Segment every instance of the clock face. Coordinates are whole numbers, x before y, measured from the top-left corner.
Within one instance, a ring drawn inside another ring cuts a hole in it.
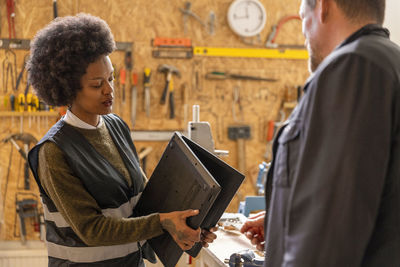
[[[235,0],[231,5],[228,12],[228,22],[232,30],[239,35],[247,37],[256,35],[260,33],[264,27],[266,22],[266,13],[264,8],[262,4],[257,0]]]

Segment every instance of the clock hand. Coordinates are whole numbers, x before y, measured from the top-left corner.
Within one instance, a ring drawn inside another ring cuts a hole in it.
[[[237,19],[247,19],[248,18],[247,14],[246,16],[239,16],[235,14],[234,13],[234,18]]]

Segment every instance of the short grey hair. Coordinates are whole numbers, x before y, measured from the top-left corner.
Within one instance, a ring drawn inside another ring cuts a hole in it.
[[[358,21],[365,20],[375,20],[378,24],[382,25],[384,21],[386,2],[386,0],[334,0],[338,6],[338,7],[342,9],[344,13],[349,19]],[[314,8],[316,4],[316,0],[307,0],[308,7]]]

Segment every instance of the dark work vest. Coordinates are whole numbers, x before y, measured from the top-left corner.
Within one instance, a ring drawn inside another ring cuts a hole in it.
[[[130,188],[124,176],[101,155],[95,149],[85,138],[81,133],[62,120],[57,122],[28,154],[29,164],[39,188],[44,208],[46,229],[46,241],[48,242],[49,266],[119,266],[144,266],[143,257],[155,263],[155,256],[148,243],[144,241],[115,246],[89,247],[75,234],[59,213],[53,202],[43,189],[38,174],[39,150],[42,144],[47,141],[53,142],[62,150],[68,164],[76,177],[81,180],[85,188],[94,199],[102,210],[117,211],[123,206],[132,207],[130,214],[123,215],[123,217],[135,217],[133,208],[144,187],[142,176],[135,147],[132,141],[129,128],[118,116],[112,114],[102,116],[113,141],[117,148],[132,180],[132,184]],[[62,254],[67,256],[57,257]]]

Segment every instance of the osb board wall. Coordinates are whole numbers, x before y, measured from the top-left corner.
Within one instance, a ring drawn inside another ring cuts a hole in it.
[[[111,28],[117,42],[133,42],[134,71],[138,73],[137,119],[133,130],[186,130],[188,121],[192,118],[192,105],[196,104],[200,105],[200,120],[210,122],[216,149],[229,150],[229,155],[222,160],[237,168],[237,143],[228,138],[227,127],[231,125],[249,125],[251,129],[251,139],[245,141],[246,179],[227,211],[234,212],[245,195],[255,195],[254,185],[258,171],[258,164],[265,160],[264,153],[271,148],[266,141],[268,120],[279,120],[283,102],[295,99],[296,87],[303,84],[308,75],[306,60],[223,58],[195,56],[191,59],[156,59],[151,56],[152,49],[151,40],[156,37],[191,38],[194,46],[262,48],[272,25],[284,16],[297,14],[300,0],[261,0],[266,9],[268,17],[266,25],[261,34],[262,43],[246,44],[229,29],[226,16],[231,0],[206,0],[192,1],[192,9],[203,21],[207,21],[211,9],[216,15],[215,35],[210,35],[207,30],[192,18],[188,19],[186,36],[183,30],[183,17],[178,8],[184,8],[185,0],[134,0],[58,0],[58,16],[64,16],[84,12],[98,16],[107,21]],[[4,206],[0,204],[0,240],[19,240],[19,224],[16,220],[15,197],[19,193],[39,195],[31,175],[32,191],[23,190],[23,162],[17,151],[8,143],[0,145],[0,165],[1,197],[4,197],[6,180],[8,176],[7,193]],[[52,0],[17,0],[16,5],[16,14],[15,21],[17,38],[32,39],[35,33],[53,19]],[[168,64],[177,67],[181,73],[181,78],[174,77],[176,119],[168,119],[168,105],[161,106],[159,102],[165,82],[165,76],[157,71],[158,64]],[[216,70],[279,79],[275,82],[228,80],[219,81],[203,79],[206,72]],[[281,30],[276,42],[282,44],[304,44],[304,39],[301,33],[301,23],[297,21],[289,21]],[[40,118],[40,126],[38,118],[30,120],[26,117],[23,122],[23,131],[30,133],[39,139],[57,119],[56,117]],[[135,142],[138,151],[150,145],[153,149],[147,159],[146,173],[150,176],[162,153],[167,142]],[[143,67],[152,68],[151,89],[151,114],[148,119],[143,110]],[[20,119],[0,117],[0,139],[20,131]],[[5,1],[0,1],[1,21],[1,38],[8,38],[8,27]],[[116,101],[114,110],[132,127],[130,116],[130,101],[123,106]],[[124,52],[116,51],[111,56],[117,75],[119,70],[123,65]],[[26,51],[17,50],[17,70],[20,71]],[[27,229],[29,239],[37,239],[39,235],[35,234],[28,218]],[[200,70],[200,78],[197,89],[193,82],[194,69]],[[240,105],[233,103],[234,95],[233,90],[237,87],[240,93]],[[117,76],[115,87],[117,98],[120,92]],[[127,99],[130,99],[130,84],[126,84]],[[4,60],[4,50],[0,50],[0,60]],[[20,87],[20,93],[26,87],[24,82]],[[186,92],[188,102],[183,101]],[[0,99],[5,94],[1,90]],[[0,110],[5,108],[0,105]]]
[[[22,133],[28,133],[34,136],[39,141],[41,137],[57,120],[58,115],[48,116],[33,116],[29,117],[17,116],[10,117],[4,116],[3,112],[10,110],[10,104],[4,105],[4,98],[12,93],[17,97],[19,94],[24,92],[26,85],[26,72],[22,79],[17,92],[12,90],[12,83],[9,75],[7,86],[3,74],[3,68],[1,65],[1,69],[0,112],[0,186],[0,240],[17,240],[21,238],[19,217],[16,212],[16,202],[28,199],[34,199],[39,205],[39,211],[41,211],[38,188],[31,174],[29,180],[31,189],[27,190],[24,187],[24,167],[25,161],[10,141],[4,142],[10,135]],[[27,240],[39,239],[39,233],[34,231],[35,227],[33,223],[37,222],[34,218],[30,217],[24,219],[27,233]],[[28,54],[28,51],[20,50],[15,50],[16,57],[17,73],[20,71],[24,61],[24,57]],[[2,62],[5,58],[5,52],[2,48],[0,51],[0,58]],[[16,140],[16,142],[24,151],[24,146],[22,141]],[[12,62],[14,57],[9,56],[11,60]],[[30,148],[35,144],[31,143]]]

